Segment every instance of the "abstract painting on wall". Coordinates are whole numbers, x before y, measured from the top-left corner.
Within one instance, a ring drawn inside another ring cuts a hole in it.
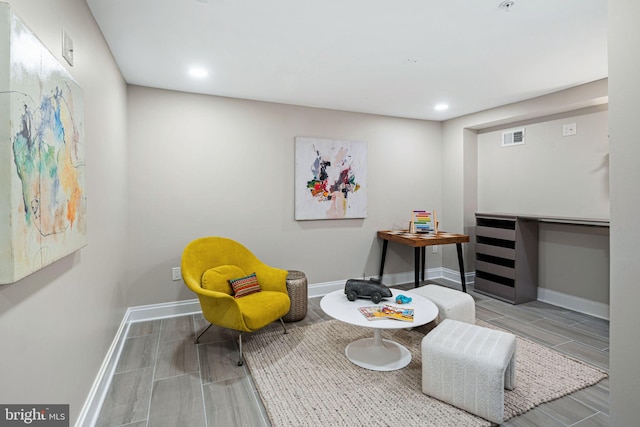
[[[12,283],[76,251],[87,244],[83,94],[81,89],[69,73],[11,10],[7,3],[0,4],[0,284]]]
[[[304,137],[295,137],[295,220],[306,220],[358,218],[367,218],[367,143],[363,142]]]

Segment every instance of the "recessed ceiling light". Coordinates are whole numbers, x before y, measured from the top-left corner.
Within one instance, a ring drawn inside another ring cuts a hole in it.
[[[514,6],[515,2],[510,0],[507,0],[500,3],[499,7],[503,9],[508,12],[510,11],[513,6]]]
[[[446,104],[442,103],[443,104],[438,104],[434,106],[435,110],[439,111],[443,111],[448,109],[450,107]]]
[[[207,76],[209,72],[205,69],[200,67],[193,67],[189,69],[189,73],[192,77],[199,78],[203,78]]]

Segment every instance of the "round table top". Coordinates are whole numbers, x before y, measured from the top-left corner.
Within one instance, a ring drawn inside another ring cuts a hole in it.
[[[372,328],[387,329],[400,329],[416,327],[426,324],[434,320],[438,314],[438,309],[436,305],[428,299],[422,296],[407,290],[399,290],[391,288],[393,297],[384,299],[377,305],[387,304],[403,308],[414,308],[414,322],[408,322],[392,319],[382,319],[368,320],[364,316],[358,309],[358,307],[376,305],[369,299],[359,298],[355,301],[349,301],[344,293],[343,289],[332,292],[323,297],[320,304],[323,311],[332,317],[345,323]],[[395,297],[400,294],[413,298],[410,304],[396,304]]]

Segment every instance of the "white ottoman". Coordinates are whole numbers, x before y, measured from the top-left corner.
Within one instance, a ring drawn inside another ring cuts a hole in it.
[[[411,291],[427,298],[433,302],[438,308],[439,313],[434,323],[438,324],[445,319],[450,319],[468,323],[475,324],[475,302],[469,294],[453,289],[437,285],[427,285],[415,289],[411,289]]]
[[[515,354],[517,338],[512,334],[449,319],[445,319],[422,340],[422,391],[426,394],[498,424],[503,423],[504,413],[504,388],[513,389],[516,383]]]

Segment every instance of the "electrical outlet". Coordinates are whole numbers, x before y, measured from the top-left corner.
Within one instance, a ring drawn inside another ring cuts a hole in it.
[[[181,268],[179,267],[176,267],[172,268],[172,279],[173,281],[177,281],[181,280]]]
[[[438,249],[437,245],[433,245],[435,246],[432,246],[432,252],[433,254],[437,254],[438,250],[437,247]]]

